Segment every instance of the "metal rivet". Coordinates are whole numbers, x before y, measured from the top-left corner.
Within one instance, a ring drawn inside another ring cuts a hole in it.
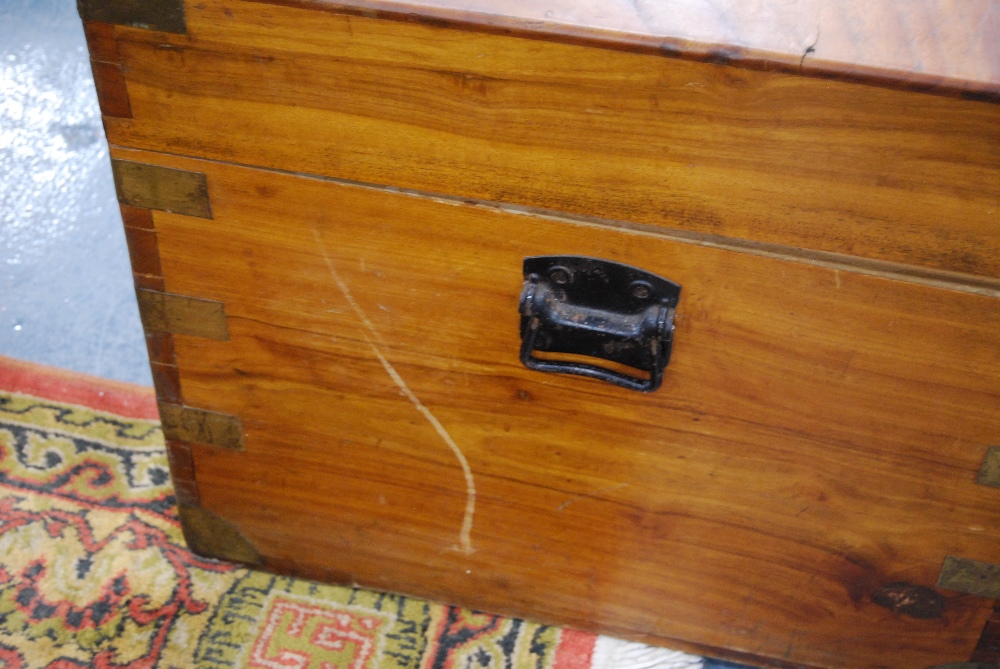
[[[629,288],[632,297],[643,300],[649,298],[652,294],[652,287],[647,283],[643,281],[636,281],[631,284]]]
[[[571,275],[569,271],[562,267],[555,267],[550,270],[549,275],[552,282],[558,285],[565,285],[569,283],[571,279]]]

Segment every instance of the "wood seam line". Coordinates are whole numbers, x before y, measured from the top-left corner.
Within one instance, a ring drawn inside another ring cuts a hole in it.
[[[123,224],[126,243],[136,289],[144,288],[164,291],[162,272],[158,243],[151,210],[120,203],[119,207]]]
[[[345,179],[246,164],[231,161],[197,158],[184,155],[112,144],[110,148],[127,152],[140,151],[148,154],[175,157],[197,162],[224,165],[274,174],[280,174],[428,200],[456,206],[467,206],[510,214],[528,216],[578,226],[613,230],[689,244],[826,268],[836,273],[841,271],[1000,299],[1000,279],[842,254],[690,231],[649,224],[573,214],[546,209],[395,187]]]
[[[100,110],[103,116],[122,118],[133,118],[127,85],[121,66],[115,63],[91,60],[91,68]]]
[[[171,333],[159,332],[146,332],[145,335],[148,357],[151,362],[166,365],[177,365],[174,347],[173,337]]]
[[[179,369],[177,365],[154,362],[150,362],[150,369],[153,381],[157,401],[179,404],[183,404],[180,382]]]
[[[133,279],[136,290],[143,289],[161,292],[165,292],[164,284],[162,277],[158,277],[154,276],[137,274],[133,273]]]
[[[121,61],[117,37],[114,25],[95,21],[84,21],[84,29],[99,106],[103,116],[123,118],[132,118],[131,105]]]
[[[756,71],[772,72],[818,79],[832,80],[880,88],[905,91],[991,103],[1000,103],[1000,92],[989,87],[988,83],[973,82],[914,72],[907,79],[893,78],[880,68],[853,64],[852,72],[837,64],[796,55],[750,50],[735,46],[696,42],[683,38],[622,33],[612,30],[433,7],[423,7],[420,15],[393,8],[389,3],[352,0],[249,0],[250,2],[399,22],[431,25],[445,28],[658,56]]]
[[[83,20],[84,33],[91,61],[112,63],[117,65],[121,65],[121,58],[118,46],[118,38],[114,24],[97,21]]]
[[[121,203],[120,209],[137,292],[143,289],[143,279],[154,279],[159,281],[159,289],[163,288],[162,270],[153,214],[151,210]],[[183,405],[183,400],[173,338],[170,332],[151,330],[144,328],[151,374],[158,404]],[[200,500],[200,491],[196,480],[194,460],[189,442],[165,437],[165,443],[177,504],[197,506]],[[146,273],[134,271],[141,268]],[[168,425],[165,434],[171,431]]]
[[[162,278],[162,270],[158,248],[157,235],[153,229],[135,227],[125,224],[123,227],[132,268],[133,274]]]
[[[158,288],[162,290],[163,282],[157,238],[151,211],[120,204],[124,230],[136,291]],[[182,403],[179,372],[173,345],[172,334],[168,332],[146,331],[145,337],[151,374],[157,399],[164,402]]]
[[[167,453],[172,479],[178,504],[188,504],[197,505],[200,500],[200,493],[196,479],[194,462],[190,444],[182,441],[167,439],[166,443]]]

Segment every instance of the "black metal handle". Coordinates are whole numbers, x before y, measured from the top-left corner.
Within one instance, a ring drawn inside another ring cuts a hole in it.
[[[534,370],[585,376],[642,392],[652,392],[661,386],[663,371],[669,361],[672,345],[674,311],[679,299],[680,285],[636,268],[609,261],[579,256],[545,256],[524,259],[524,281],[520,304],[522,343],[519,357],[525,366]],[[648,378],[633,376],[600,366],[576,361],[541,359],[532,354],[537,350],[595,357],[624,365],[648,373]]]

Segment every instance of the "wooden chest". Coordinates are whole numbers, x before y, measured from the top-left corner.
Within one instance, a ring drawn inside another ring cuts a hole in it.
[[[160,0],[144,3],[81,0],[187,538],[199,553],[332,582],[355,583],[776,667],[921,669],[945,663],[1000,660],[1000,622],[992,618],[1000,576],[1000,10],[988,0],[932,11],[933,3],[747,3],[685,3],[685,7],[573,3],[505,7],[428,0],[417,6],[359,0]]]

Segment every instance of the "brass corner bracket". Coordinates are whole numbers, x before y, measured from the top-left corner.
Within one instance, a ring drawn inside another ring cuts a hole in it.
[[[187,32],[183,0],[77,0],[78,11],[81,18],[87,21],[95,21],[119,25],[125,25],[157,31],[182,34]]]
[[[253,565],[260,565],[263,561],[259,553],[250,541],[239,529],[236,525],[215,513],[199,506],[180,504],[178,509],[185,539],[192,551],[199,555],[216,559]]]

